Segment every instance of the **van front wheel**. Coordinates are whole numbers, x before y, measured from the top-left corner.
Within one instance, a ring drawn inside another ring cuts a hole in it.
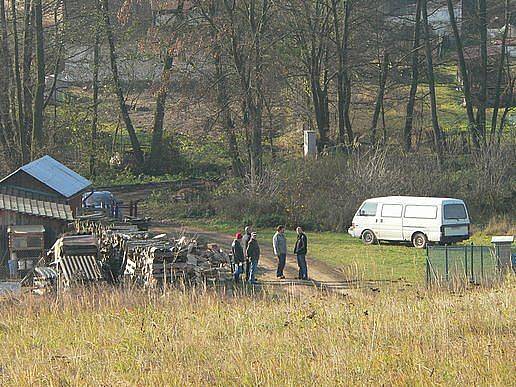
[[[414,247],[421,249],[425,248],[428,242],[427,239],[426,235],[420,232],[416,233],[415,233],[412,238],[412,242]]]
[[[376,241],[376,237],[374,233],[370,230],[365,230],[362,234],[362,239],[363,243],[367,245],[371,245],[375,243]]]

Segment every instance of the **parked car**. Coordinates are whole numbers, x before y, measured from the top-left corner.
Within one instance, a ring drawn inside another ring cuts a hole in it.
[[[112,193],[108,191],[93,191],[84,193],[82,199],[82,208],[87,209],[98,210],[107,212],[111,216],[117,218],[121,218],[122,216],[120,205],[123,203],[118,201]]]
[[[468,239],[470,235],[470,221],[466,205],[462,200],[449,198],[390,196],[369,199],[363,202],[353,219],[352,224],[348,231],[351,236],[362,239],[365,244],[372,244],[378,241],[409,241],[417,248],[425,248],[428,242],[442,243],[452,243]]]

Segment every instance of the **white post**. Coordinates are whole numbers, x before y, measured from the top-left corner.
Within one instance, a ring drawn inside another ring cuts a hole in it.
[[[305,130],[304,133],[304,157],[307,158],[312,158],[310,157],[316,158],[317,154],[316,133],[315,131],[311,130]]]

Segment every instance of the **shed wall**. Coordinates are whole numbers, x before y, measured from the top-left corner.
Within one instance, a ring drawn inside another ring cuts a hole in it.
[[[10,211],[0,210],[0,262],[6,253],[8,248],[8,243],[7,230],[9,226],[16,225],[43,225],[45,228],[45,248],[49,249],[62,233],[67,230],[68,222],[59,220],[23,214]]]

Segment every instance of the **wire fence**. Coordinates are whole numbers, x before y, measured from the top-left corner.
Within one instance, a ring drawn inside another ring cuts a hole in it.
[[[500,255],[497,248],[489,246],[483,246],[465,245],[463,246],[428,246],[427,250],[426,269],[426,279],[427,285],[448,286],[469,284],[484,285],[489,285],[499,281],[505,276],[506,272],[511,270],[511,263],[506,264],[499,259]],[[513,248],[512,255],[514,257],[515,250]]]

